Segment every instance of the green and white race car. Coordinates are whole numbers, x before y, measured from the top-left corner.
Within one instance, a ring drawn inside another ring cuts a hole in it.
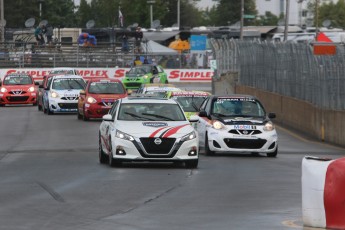
[[[167,75],[163,68],[159,65],[151,64],[142,64],[144,65],[135,66],[131,68],[127,73],[126,71],[125,77],[122,81],[122,82],[127,90],[130,89],[135,90],[139,88],[142,84],[153,83],[168,83]]]

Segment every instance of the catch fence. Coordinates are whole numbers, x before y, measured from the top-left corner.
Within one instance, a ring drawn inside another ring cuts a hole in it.
[[[229,73],[238,73],[239,84],[256,88],[309,102],[320,108],[335,110],[345,110],[345,48],[343,44],[332,44],[336,46],[336,53],[333,55],[314,55],[312,43],[301,43],[254,41],[247,41],[220,39],[211,39],[210,43],[215,57],[217,61],[217,76]]]

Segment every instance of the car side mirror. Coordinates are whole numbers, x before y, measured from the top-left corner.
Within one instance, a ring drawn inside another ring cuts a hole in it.
[[[112,116],[111,114],[107,114],[102,117],[102,118],[104,121],[108,121],[112,122],[113,121]]]
[[[191,117],[190,115],[189,122],[198,122],[199,121],[199,117],[195,115],[192,115]]]
[[[44,89],[44,86],[43,85],[39,85],[39,89],[40,88]]]
[[[207,117],[208,116],[206,111],[203,110],[199,112],[199,117]]]
[[[40,83],[36,81],[34,81],[35,85],[40,85]]]
[[[2,83],[0,80],[0,85],[1,87]]]
[[[81,90],[80,93],[80,95],[86,95],[86,94],[85,90]]]
[[[152,72],[154,74],[158,74],[158,72],[155,68]]]
[[[126,71],[125,74],[128,74],[129,72],[130,71]]]
[[[270,119],[276,118],[276,114],[274,113],[269,113],[268,116]]]

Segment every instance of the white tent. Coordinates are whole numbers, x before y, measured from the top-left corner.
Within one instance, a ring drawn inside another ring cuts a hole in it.
[[[152,54],[152,53],[159,54],[178,54],[178,51],[175,50],[162,45],[158,43],[151,40],[146,41],[141,43],[141,48],[144,54],[145,53]]]

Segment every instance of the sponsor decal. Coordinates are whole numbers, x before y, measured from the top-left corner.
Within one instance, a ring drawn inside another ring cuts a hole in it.
[[[161,137],[166,138],[176,133],[176,132],[184,127],[189,125],[190,124],[187,124],[183,125],[172,128],[165,133],[165,134]]]
[[[168,124],[164,122],[143,122],[144,127],[145,126],[154,127],[164,127],[168,126]]]
[[[203,80],[211,80],[213,75],[213,71],[192,70],[174,70],[170,72],[169,79],[175,79],[179,78],[181,82],[182,81],[186,81]]]
[[[99,77],[100,78],[109,78],[108,70],[104,70],[100,69],[102,70],[78,70],[79,75],[83,76],[83,78],[88,78],[90,77],[95,78]]]
[[[256,126],[248,125],[234,125],[234,129],[247,130],[255,130],[256,128]]]

